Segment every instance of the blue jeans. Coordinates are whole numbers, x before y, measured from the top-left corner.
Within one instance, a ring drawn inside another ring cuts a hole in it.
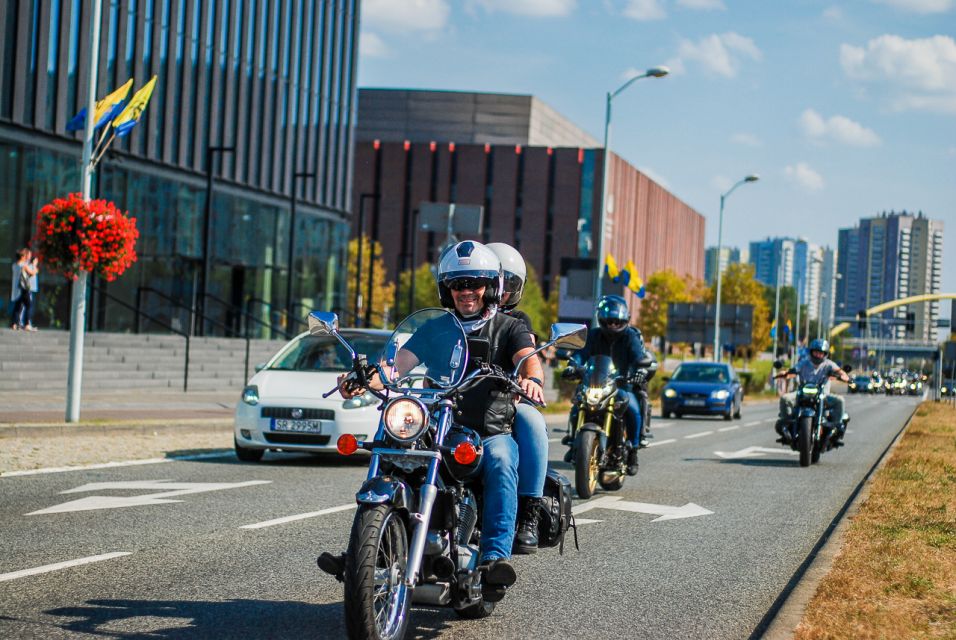
[[[517,488],[518,446],[511,434],[500,434],[482,439],[483,449],[480,470],[484,487],[480,550],[481,562],[488,562],[498,559],[506,559],[510,557],[515,533],[517,505]]]
[[[628,406],[624,417],[627,430],[628,439],[633,446],[639,446],[640,442],[642,418],[640,405],[636,396],[633,392],[628,391],[624,391],[628,398]]]
[[[542,497],[548,462],[548,441],[546,424],[542,414],[530,404],[518,403],[513,434],[517,444],[519,454],[517,496]]]

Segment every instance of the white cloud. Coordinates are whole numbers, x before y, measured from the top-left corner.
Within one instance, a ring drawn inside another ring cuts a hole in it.
[[[531,16],[554,17],[568,16],[576,8],[577,0],[473,0],[477,5],[490,12],[501,11],[514,14]]]
[[[948,12],[954,5],[954,0],[873,0],[878,3],[891,6],[898,9],[905,11],[924,14]]]
[[[691,9],[706,10],[726,10],[726,6],[722,0],[677,0],[677,5],[680,6]]]
[[[831,140],[843,144],[861,147],[871,147],[880,145],[882,141],[875,132],[844,116],[838,115],[825,118],[812,109],[806,109],[798,120],[801,129],[806,136],[816,141]]]
[[[410,31],[427,32],[434,32],[444,28],[447,24],[450,13],[450,7],[447,0],[364,0],[362,4],[362,14],[361,18],[363,26],[390,32],[406,32]]]
[[[381,37],[372,32],[362,31],[359,42],[359,52],[361,57],[381,58],[386,57],[390,54],[390,50]]]
[[[834,5],[825,9],[822,14],[824,18],[830,21],[838,21],[843,19],[844,15],[842,9],[838,6]]]
[[[864,48],[845,44],[840,47],[840,62],[847,76],[863,82],[880,83],[885,86],[891,107],[900,110],[926,110],[953,114],[956,101],[956,42],[952,37],[940,35],[927,38],[908,40],[899,36],[886,34],[870,40]]]
[[[795,165],[788,165],[784,170],[784,174],[787,179],[796,184],[809,191],[816,191],[822,189],[825,184],[823,177],[805,162],[799,162]]]
[[[717,75],[731,78],[736,76],[742,64],[743,59],[762,60],[762,53],[752,39],[732,32],[721,34],[713,34],[705,37],[696,43],[688,40],[682,40],[679,47],[678,59],[671,63],[674,67],[683,69],[683,63],[684,59],[696,61],[708,71]]]
[[[624,10],[624,15],[635,20],[642,21],[660,20],[666,17],[666,13],[660,0],[629,0]]]
[[[754,134],[743,132],[739,132],[732,135],[730,139],[732,143],[738,144],[743,146],[758,147],[763,146],[763,142]]]

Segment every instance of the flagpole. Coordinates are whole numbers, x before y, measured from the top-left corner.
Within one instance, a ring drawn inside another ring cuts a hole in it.
[[[82,376],[83,347],[86,318],[86,294],[88,273],[80,269],[72,287],[68,376],[66,411],[66,423],[79,422]],[[82,198],[89,203],[92,186],[92,159],[94,130],[95,123],[93,119],[95,110],[98,69],[98,45],[100,41],[100,33],[102,0],[93,0],[89,43],[90,47],[87,94],[87,107],[82,150]]]
[[[777,355],[777,337],[780,331],[779,320],[780,293],[781,283],[781,265],[778,265],[775,300],[774,324],[772,359],[776,361]]]
[[[794,351],[793,360],[798,361],[799,357],[800,335],[799,337],[800,329],[801,303],[800,299],[801,295],[801,290],[802,278],[798,277],[796,281],[796,300],[797,304],[796,313],[796,321],[794,329]]]

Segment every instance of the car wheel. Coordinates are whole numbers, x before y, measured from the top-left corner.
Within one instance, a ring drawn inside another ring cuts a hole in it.
[[[678,412],[675,412],[674,417],[677,419],[682,419],[682,414]]]
[[[242,447],[234,437],[234,446],[236,455],[239,460],[245,462],[257,462],[261,460],[265,452],[264,450],[245,447]]]
[[[741,404],[737,403],[736,409],[733,415],[733,418],[738,420],[742,418],[741,411]]]
[[[672,414],[670,413],[672,412],[662,412],[662,418],[665,419],[665,420],[670,418]]]

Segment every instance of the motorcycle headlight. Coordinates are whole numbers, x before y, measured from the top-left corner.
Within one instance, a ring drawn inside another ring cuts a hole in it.
[[[259,403],[258,385],[249,385],[244,388],[241,395],[242,402],[253,406]]]
[[[427,413],[424,406],[416,400],[406,397],[391,401],[384,410],[383,418],[386,433],[392,438],[401,443],[411,444],[420,437],[427,427]]]
[[[916,385],[915,384],[911,384],[910,387],[911,390],[915,390],[916,389]]]
[[[343,409],[355,409],[373,405],[377,402],[377,398],[370,392],[368,391],[361,395],[348,399],[343,402]]]
[[[663,395],[668,398],[673,398],[677,396],[677,392],[673,389],[672,388],[668,388],[664,390]]]
[[[816,387],[812,387],[808,386],[803,388],[802,387],[802,392],[807,395],[816,395],[819,393],[819,389]]]
[[[729,391],[725,390],[718,390],[711,393],[711,398],[718,400],[726,400],[730,395]]]
[[[586,390],[586,400],[589,405],[598,405],[607,395],[613,391],[615,384],[612,382],[602,387],[591,387]]]

